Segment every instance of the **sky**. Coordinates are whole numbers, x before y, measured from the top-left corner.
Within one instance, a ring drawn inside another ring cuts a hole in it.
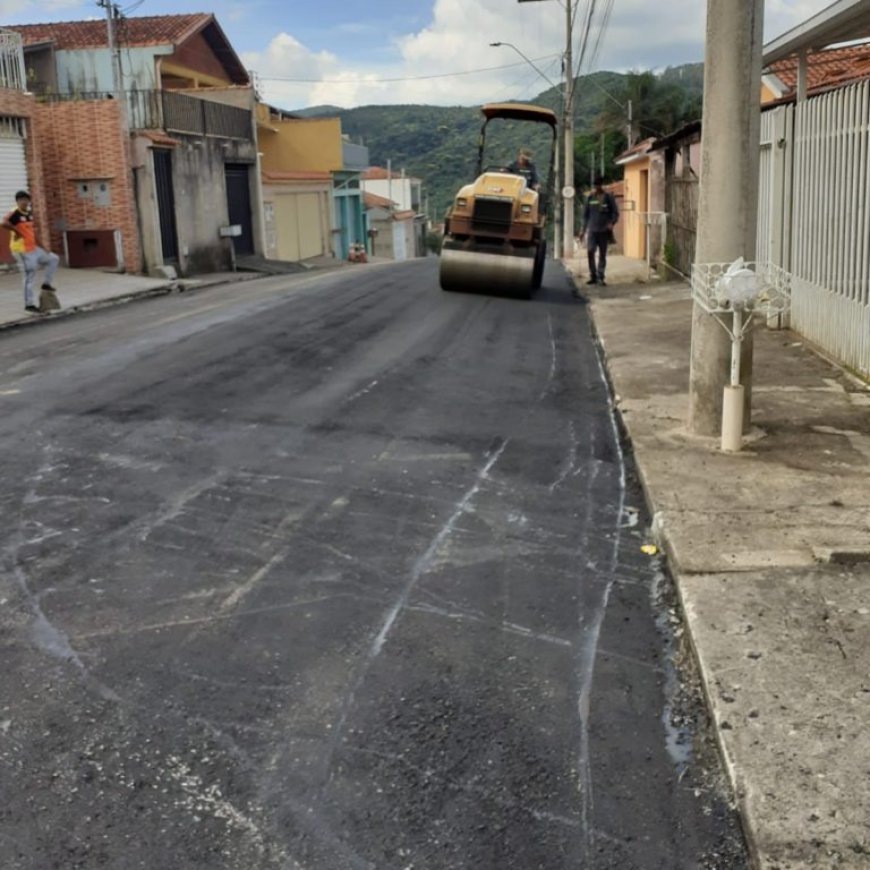
[[[270,103],[290,110],[325,104],[346,108],[374,104],[475,105],[490,101],[530,99],[560,79],[566,32],[565,0],[368,0],[362,3],[331,0],[117,0],[128,16],[212,11],[246,67],[257,73],[263,97]],[[598,0],[581,73],[603,70],[621,71],[655,69],[703,60],[707,0]],[[84,19],[105,16],[94,0],[0,0],[0,24]],[[829,5],[831,0],[765,0],[765,41],[770,41]],[[580,22],[594,0],[578,0]],[[583,28],[575,26],[576,54]],[[605,27],[601,27],[604,9],[611,8]]]

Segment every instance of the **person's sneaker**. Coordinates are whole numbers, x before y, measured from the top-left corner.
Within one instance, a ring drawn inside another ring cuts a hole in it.
[[[32,313],[41,313],[40,308],[34,305],[25,305],[25,311]]]
[[[603,277],[599,282],[602,287],[608,286],[607,285],[607,284]]]
[[[597,279],[593,277],[586,281],[587,286],[588,285],[594,285],[598,283]]]
[[[51,284],[47,283],[43,283],[41,286],[41,289],[46,290],[52,291],[53,292],[57,292],[56,288],[54,288]]]

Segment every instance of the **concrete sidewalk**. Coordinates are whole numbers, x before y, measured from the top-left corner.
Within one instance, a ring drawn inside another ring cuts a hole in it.
[[[617,407],[629,436],[654,520],[651,532],[668,554],[724,756],[736,792],[755,865],[760,868],[870,868],[870,552],[870,388],[810,351],[796,334],[756,327],[752,433],[740,454],[721,454],[718,441],[687,434],[691,293],[686,283],[627,283],[644,279],[647,265],[615,256],[608,270],[608,287],[585,287],[585,263],[570,263],[580,292],[589,303],[615,393]]]
[[[282,266],[278,261],[263,261],[264,268],[258,270],[241,268],[237,271],[217,272],[171,280],[99,270],[59,268],[53,282],[58,291],[61,310],[47,315],[27,313],[24,309],[22,277],[14,267],[0,271],[0,329],[36,321],[42,321],[96,308],[169,292],[174,289],[195,290],[228,283],[235,283],[284,274],[284,269],[270,270],[269,266]],[[286,273],[293,275],[305,275],[314,272],[355,267],[346,261],[322,255],[294,265],[299,267]],[[42,280],[41,270],[36,283],[37,293]],[[382,258],[376,262],[393,262]]]
[[[174,289],[195,290],[227,283],[237,283],[268,276],[256,271],[218,272],[170,281],[166,279],[88,269],[72,269],[60,267],[52,284],[57,288],[62,309],[49,315],[32,314],[25,311],[21,275],[16,270],[0,271],[0,329],[25,323],[50,319],[96,308],[169,292]],[[325,261],[308,265],[298,274],[304,274],[314,269],[338,268],[344,266],[342,261]],[[37,281],[37,293],[42,277],[41,271]]]

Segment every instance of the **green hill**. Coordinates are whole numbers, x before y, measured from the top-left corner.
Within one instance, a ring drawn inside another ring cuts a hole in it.
[[[345,110],[329,106],[316,107],[293,113],[305,116],[339,115],[345,135],[369,148],[371,164],[385,167],[390,160],[393,170],[421,178],[429,196],[430,216],[437,218],[443,214],[459,187],[473,178],[477,155],[477,142],[481,121],[479,106],[444,107],[420,105],[363,106]],[[703,84],[703,69],[700,63],[665,69],[661,74],[597,72],[577,79],[574,107],[576,143],[575,170],[579,178],[587,178],[593,169],[588,161],[594,159],[596,172],[603,136],[607,174],[615,173],[611,158],[626,148],[627,102],[631,99],[639,137],[668,133],[686,121],[700,116],[700,97]],[[487,150],[494,162],[510,160],[522,144],[534,148],[540,171],[545,169],[543,157],[548,151],[546,128],[539,125],[507,124],[501,129],[488,128]],[[561,116],[562,92],[551,88],[530,101],[552,109]]]

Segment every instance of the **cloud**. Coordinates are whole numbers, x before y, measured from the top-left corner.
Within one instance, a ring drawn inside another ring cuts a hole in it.
[[[80,6],[82,0],[43,0],[39,3],[32,0],[0,0],[0,17],[17,21],[24,22],[33,16],[33,12],[37,13],[36,17],[40,20],[50,20],[53,12]]]
[[[341,74],[337,57],[329,51],[314,52],[305,47],[293,36],[285,32],[279,32],[269,43],[264,51],[243,53],[240,58],[246,67],[255,71],[264,81],[266,99],[287,108],[296,108],[316,104],[312,99],[312,94],[320,80]],[[280,81],[293,78],[296,82]]]
[[[521,4],[511,0],[432,0],[431,16],[425,26],[392,40],[392,61],[375,66],[307,48],[286,32],[276,36],[262,54],[245,55],[245,62],[265,79],[266,98],[291,108],[324,103],[338,105],[421,103],[439,105],[472,105],[491,100],[530,99],[549,86],[534,66],[553,82],[562,79],[559,58],[565,47],[565,18],[563,4],[554,0]],[[642,0],[619,0],[613,4],[609,25],[604,31],[592,28],[581,72],[659,68],[703,60],[707,0],[686,0],[680,3],[660,4]],[[772,39],[824,8],[830,0],[767,0],[765,39]],[[319,83],[272,82],[272,78],[320,78]],[[575,30],[575,62],[581,40],[579,23]],[[472,74],[443,76],[444,74],[478,70]],[[499,48],[489,47],[495,41],[506,44]],[[588,5],[580,2],[580,17]],[[509,65],[510,69],[486,69]]]

